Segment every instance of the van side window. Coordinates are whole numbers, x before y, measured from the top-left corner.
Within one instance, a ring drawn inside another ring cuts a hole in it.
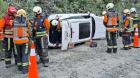
[[[88,23],[80,23],[79,26],[79,39],[82,39],[90,37],[90,22],[86,22]]]

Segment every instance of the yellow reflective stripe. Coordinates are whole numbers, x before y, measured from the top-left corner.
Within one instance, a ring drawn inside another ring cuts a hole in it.
[[[8,38],[8,50],[10,50],[10,38]]]
[[[113,48],[113,46],[106,46],[109,48]]]
[[[29,48],[28,44],[26,44],[25,53],[26,55],[28,52],[28,46]]]
[[[41,35],[46,34],[46,31],[42,32],[36,32],[37,35]]]
[[[46,36],[46,34],[42,35],[37,35],[37,37]]]
[[[113,46],[113,48],[117,48],[117,46]]]
[[[14,28],[14,33],[15,31],[14,36],[15,37],[17,37],[18,31],[17,33],[17,28]]]
[[[10,61],[11,59],[6,58],[5,61]]]
[[[14,45],[15,53],[16,54],[17,54],[17,50],[16,45]]]
[[[26,63],[22,63],[22,66],[28,66],[29,64],[27,61]]]
[[[5,34],[13,34],[13,32],[5,32]]]
[[[42,48],[44,48],[44,41],[42,36],[41,40]]]
[[[17,63],[18,66],[21,66],[23,64],[21,63]]]

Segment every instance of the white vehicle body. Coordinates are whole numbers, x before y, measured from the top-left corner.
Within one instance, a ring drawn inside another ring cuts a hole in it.
[[[62,50],[67,50],[69,42],[70,43],[76,44],[78,43],[85,42],[91,39],[105,38],[105,28],[103,24],[103,17],[99,17],[94,15],[95,14],[89,14],[91,15],[87,14],[54,14],[52,15],[51,15],[47,18],[50,20],[52,20],[56,18],[57,17],[59,17],[60,21],[61,19],[62,25],[62,35],[61,42],[59,46],[60,46]],[[54,37],[51,38],[51,35],[49,35],[49,40],[48,38],[49,45],[50,47],[54,47],[55,45],[56,44],[52,42],[52,38],[56,38]]]

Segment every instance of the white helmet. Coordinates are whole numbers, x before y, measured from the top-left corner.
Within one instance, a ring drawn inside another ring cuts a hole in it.
[[[20,9],[19,11],[18,9],[16,16],[21,16],[24,15],[22,16],[27,17],[27,14],[25,10],[24,9]]]
[[[56,20],[52,20],[51,24],[53,25],[51,26],[57,26],[58,25],[58,21]]]
[[[112,3],[108,3],[106,6],[106,8],[107,10],[113,8],[114,8],[114,4]]]
[[[38,13],[36,14],[41,14],[42,12],[42,8],[40,6],[36,6],[33,8],[33,12]]]
[[[136,12],[136,8],[131,8],[130,10],[131,14],[132,12]]]
[[[124,9],[123,13],[128,14],[130,14],[130,10],[128,9]]]
[[[105,11],[103,11],[102,13],[103,17],[107,12]]]

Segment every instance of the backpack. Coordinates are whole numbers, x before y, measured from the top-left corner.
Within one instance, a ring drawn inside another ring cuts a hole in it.
[[[28,36],[29,38],[28,29],[28,22],[25,17],[18,17],[14,20],[13,25],[13,30],[14,34],[13,32],[14,36],[14,39],[13,37],[14,44],[22,44],[30,42],[29,41]]]

